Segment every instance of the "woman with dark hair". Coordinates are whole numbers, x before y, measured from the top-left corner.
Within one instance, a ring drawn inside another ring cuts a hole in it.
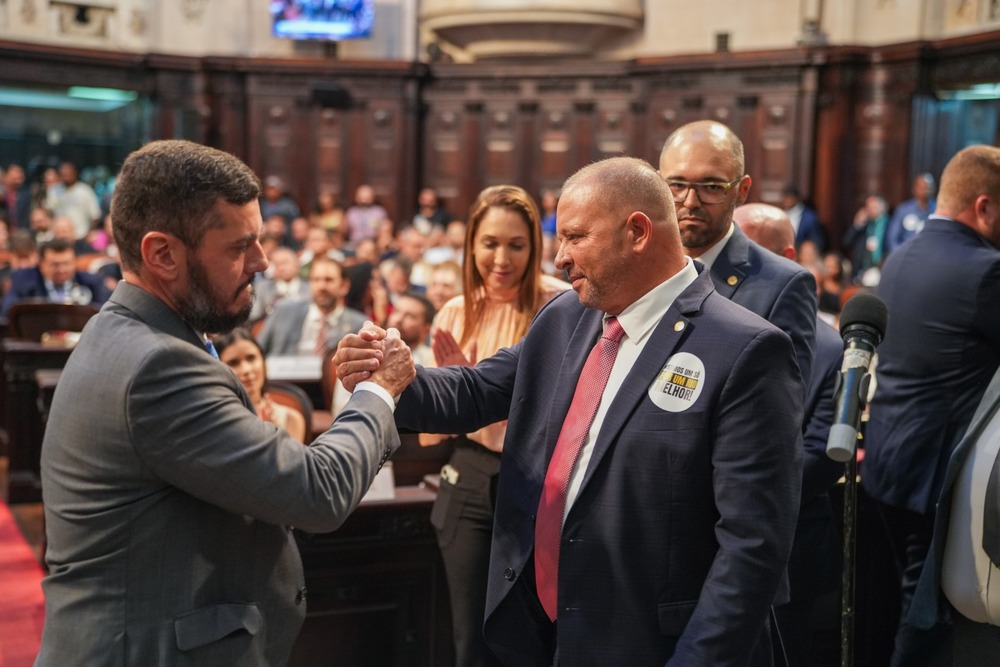
[[[469,213],[464,247],[463,292],[446,303],[436,317],[433,345],[437,365],[469,365],[521,340],[538,309],[570,285],[541,272],[542,237],[539,211],[530,196],[518,186],[504,185],[485,188],[479,195]],[[454,438],[454,450],[448,465],[443,470],[441,486],[430,518],[436,530],[449,586],[457,662],[460,667],[498,664],[482,637],[496,482],[506,427],[506,421]],[[438,444],[442,436],[422,434],[421,445]]]
[[[254,405],[257,415],[264,421],[270,422],[283,429],[300,442],[306,443],[306,426],[303,414],[271,400],[267,393],[267,379],[265,358],[261,347],[247,328],[238,328],[229,333],[221,335],[212,340],[221,361],[229,366],[243,385]]]
[[[345,306],[365,314],[371,321],[380,326],[384,324],[391,310],[387,292],[379,272],[371,263],[363,262],[345,267],[345,273],[351,284],[345,298]]]

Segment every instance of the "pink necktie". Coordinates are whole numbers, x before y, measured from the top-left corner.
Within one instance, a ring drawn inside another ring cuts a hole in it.
[[[326,354],[327,340],[329,333],[329,325],[325,316],[321,316],[320,327],[315,346],[315,352],[316,356],[322,357]]]
[[[536,517],[534,559],[537,594],[548,616],[555,622],[557,614],[557,589],[559,557],[562,526],[570,475],[591,427],[617,355],[618,347],[624,331],[615,317],[606,319],[604,333],[590,353],[580,374],[573,398],[561,430],[547,470]]]

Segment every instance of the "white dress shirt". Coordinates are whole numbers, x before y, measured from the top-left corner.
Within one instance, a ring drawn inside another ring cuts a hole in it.
[[[620,342],[618,352],[594,419],[579,456],[572,470],[568,488],[563,520],[577,496],[592,455],[595,443],[609,408],[628,374],[639,357],[653,330],[679,295],[694,282],[698,274],[690,258],[686,258],[686,264],[682,270],[650,291],[625,309],[616,317],[626,333]]]

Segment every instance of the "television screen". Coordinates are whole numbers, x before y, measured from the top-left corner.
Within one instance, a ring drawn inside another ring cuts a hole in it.
[[[374,0],[272,0],[269,5],[273,23],[273,34],[278,37],[297,39],[339,40],[366,37],[370,36],[374,15]]]

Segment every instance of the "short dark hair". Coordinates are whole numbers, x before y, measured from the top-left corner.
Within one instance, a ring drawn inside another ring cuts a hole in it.
[[[216,349],[217,354],[222,355],[226,348],[242,340],[250,342],[257,350],[264,364],[264,373],[263,384],[265,392],[268,387],[268,382],[266,364],[266,356],[260,344],[249,329],[245,327],[238,327],[227,333],[218,335],[212,338],[213,345]]]
[[[65,239],[55,238],[43,243],[39,247],[39,255],[40,259],[44,259],[45,255],[49,252],[56,253],[60,253],[68,251],[75,252],[74,245]]]
[[[173,235],[191,249],[197,248],[207,230],[221,225],[215,215],[215,205],[221,201],[236,205],[243,205],[256,200],[260,194],[260,180],[248,166],[231,154],[185,140],[164,140],[152,142],[131,154],[124,163],[117,180],[111,207],[114,235],[124,270],[137,270],[142,266],[141,241],[148,232],[157,231]]]
[[[422,304],[425,310],[425,323],[430,324],[433,322],[436,314],[436,310],[432,302],[422,293],[410,290],[404,293],[400,298],[408,298],[416,300]]]
[[[37,241],[35,235],[30,231],[26,229],[17,229],[10,233],[10,250],[16,254],[19,253],[27,254],[37,250]]]

